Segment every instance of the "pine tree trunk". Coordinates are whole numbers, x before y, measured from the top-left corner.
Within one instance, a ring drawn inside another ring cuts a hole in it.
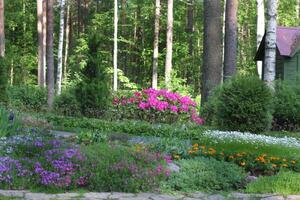
[[[38,38],[38,85],[41,87],[43,87],[44,82],[43,78],[44,78],[44,57],[43,38],[43,3],[41,0],[37,0],[37,20]]]
[[[70,21],[71,23],[70,18],[71,18],[70,11],[70,4],[67,0],[67,11],[66,18],[67,16],[66,25],[66,37],[65,48],[64,65],[64,78],[68,77],[67,76],[67,70],[68,58],[69,50],[70,30],[70,25],[71,27]]]
[[[47,67],[47,61],[46,57],[47,49],[46,50],[47,44],[47,0],[42,0],[43,2],[43,69],[42,67],[43,74],[40,74],[43,76],[42,81],[43,79],[42,86],[45,87],[46,87],[46,83]]]
[[[277,16],[277,0],[268,0],[267,3],[267,10],[266,14],[267,20],[265,48],[264,70],[264,80],[268,86],[272,89],[274,89],[274,85],[273,85],[275,78],[276,58],[276,40],[277,20],[276,22]]]
[[[160,19],[160,10],[161,6],[160,4],[160,0],[156,0],[155,16],[154,33],[154,43],[153,60],[153,66],[152,83],[152,88],[157,89],[158,83],[158,65],[159,47],[159,31],[160,29],[159,25]]]
[[[257,0],[257,49],[258,49],[261,42],[264,34],[265,32],[265,15],[264,0]],[[257,69],[259,77],[262,79],[262,65],[263,65],[262,61],[257,61]]]
[[[296,0],[296,18],[299,19],[300,17],[300,0]]]
[[[4,57],[5,55],[5,39],[4,22],[4,0],[0,0],[0,57]]]
[[[167,23],[167,44],[165,70],[165,84],[167,88],[170,88],[171,82],[172,61],[173,45],[173,0],[168,0]]]
[[[201,101],[201,105],[204,105],[205,102],[207,102],[209,96],[214,88],[219,85],[222,81],[222,25],[222,21],[221,2],[218,0],[204,0],[204,44],[203,42],[204,53],[202,71],[202,80]]]
[[[225,30],[225,37],[224,58],[224,76],[223,74],[224,81],[230,78],[236,74],[237,62],[237,36],[237,18],[238,4],[238,0],[227,0],[226,5],[226,9]]]
[[[65,11],[64,13],[65,7],[65,0],[61,0],[60,20],[60,28],[59,35],[58,52],[58,58],[57,75],[57,95],[61,95],[61,91],[62,77],[62,72],[63,52],[64,34],[64,19]]]
[[[55,92],[54,87],[54,63],[53,46],[53,42],[54,24],[53,0],[48,0],[47,3],[47,65],[48,71],[47,75],[48,91],[48,106],[49,110],[52,110],[53,108],[53,104]]]
[[[117,42],[118,36],[118,0],[115,0],[114,3],[114,47],[113,64],[114,68],[113,83],[113,90],[116,91],[117,91],[118,87],[118,77],[117,75],[118,71],[117,62],[118,40]]]

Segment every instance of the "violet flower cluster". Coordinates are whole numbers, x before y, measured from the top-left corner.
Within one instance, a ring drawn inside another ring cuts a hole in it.
[[[122,98],[115,97],[113,104],[117,107],[134,107],[138,110],[146,112],[159,113],[163,113],[166,115],[172,115],[172,117],[177,116],[189,116],[190,120],[200,125],[204,125],[204,120],[198,116],[196,108],[197,103],[187,96],[182,96],[178,93],[174,93],[164,89],[158,90],[152,88],[146,89],[139,92],[134,92],[134,94],[128,97],[120,97]]]

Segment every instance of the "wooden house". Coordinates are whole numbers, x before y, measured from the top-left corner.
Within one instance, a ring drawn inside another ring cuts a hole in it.
[[[277,26],[277,39],[276,44],[277,48],[276,61],[276,79],[280,79],[285,80],[291,82],[295,82],[300,79],[300,27],[287,27]],[[257,61],[264,61],[265,40],[265,36],[264,36],[256,54],[255,59]],[[264,77],[264,65],[263,63],[262,72],[262,77]]]

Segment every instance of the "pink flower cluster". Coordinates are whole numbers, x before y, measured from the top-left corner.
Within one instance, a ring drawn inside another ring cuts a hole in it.
[[[199,117],[196,113],[196,109],[197,103],[187,96],[182,96],[178,93],[174,93],[164,89],[158,90],[152,88],[148,89],[145,89],[140,92],[134,92],[133,96],[128,97],[124,97],[124,96],[120,98],[116,97],[114,99],[114,105],[119,106],[134,106],[142,111],[155,111],[174,114],[179,115],[184,114],[189,115],[192,121],[200,125],[204,124],[204,120]]]

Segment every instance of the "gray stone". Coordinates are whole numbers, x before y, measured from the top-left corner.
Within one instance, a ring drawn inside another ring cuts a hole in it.
[[[181,200],[200,200],[200,198],[196,198],[186,197]]]
[[[114,199],[119,199],[124,198],[135,197],[136,195],[132,193],[123,193],[113,192],[109,198]]]
[[[176,173],[180,171],[180,167],[177,165],[173,163],[169,163],[167,167],[171,172],[175,172]]]
[[[249,194],[240,193],[236,192],[232,193],[228,196],[233,198],[236,199],[245,200],[249,200],[253,199],[253,195]]]
[[[300,195],[290,195],[286,197],[286,200],[300,200]]]
[[[53,194],[37,193],[32,193],[28,192],[30,193],[25,193],[25,199],[28,200],[47,200],[56,199],[57,197],[57,195]]]
[[[267,197],[261,199],[263,200],[284,200],[286,199],[282,196],[271,196]]]
[[[0,195],[8,197],[22,197],[20,198],[24,197],[26,191],[20,190],[0,190]]]
[[[77,193],[62,193],[64,194],[59,194],[55,195],[58,196],[55,198],[62,199],[73,199],[71,198],[75,199],[74,198],[76,199],[76,196],[78,199],[81,195]]]
[[[226,198],[224,196],[217,194],[216,195],[212,195],[207,197],[206,199],[209,200],[225,200]]]
[[[91,193],[86,193],[83,195],[85,198],[92,199],[107,199],[113,194],[111,193],[107,193],[109,192],[105,193],[101,193],[89,192]]]
[[[250,183],[255,181],[259,178],[255,176],[250,176],[250,175],[245,178],[246,183]]]
[[[163,195],[154,195],[149,198],[152,200],[175,200],[179,198],[173,197],[175,196]]]
[[[201,192],[196,192],[198,193],[194,193],[190,195],[189,196],[193,198],[203,198],[208,196],[208,194]]]

